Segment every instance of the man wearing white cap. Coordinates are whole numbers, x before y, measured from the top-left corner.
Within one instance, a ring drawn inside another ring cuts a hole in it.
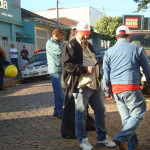
[[[66,89],[65,95],[67,95],[69,99],[72,95],[74,96],[75,104],[75,125],[76,135],[78,138],[80,143],[80,147],[84,150],[92,150],[93,146],[88,142],[88,135],[85,129],[86,129],[86,124],[87,110],[86,112],[87,104],[89,103],[94,111],[96,128],[96,131],[98,135],[97,138],[97,142],[108,147],[113,147],[117,145],[106,136],[105,117],[105,109],[101,95],[100,83],[100,79],[99,66],[97,65],[97,61],[96,59],[94,50],[91,44],[87,41],[89,37],[90,33],[90,27],[88,23],[84,21],[78,23],[77,27],[76,36],[68,43],[67,43],[63,49],[62,56],[62,62],[63,70],[62,74]]]
[[[143,48],[137,45],[132,44],[129,42],[130,38],[130,32],[127,26],[123,25],[117,28],[116,33],[117,43],[106,51],[103,62],[103,86],[105,93],[106,99],[113,102],[113,95],[118,107],[122,122],[122,130],[114,138],[115,143],[116,143],[120,150],[140,150],[140,147],[138,145],[138,140],[135,132],[143,119],[143,115],[145,114],[146,110],[146,103],[141,91],[140,86],[141,74],[140,70],[140,66],[141,66],[146,77],[149,87],[150,85],[150,68],[148,60],[145,52]]]

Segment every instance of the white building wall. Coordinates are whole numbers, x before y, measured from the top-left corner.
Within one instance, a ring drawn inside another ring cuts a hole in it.
[[[89,6],[87,7],[70,8],[59,9],[59,17],[66,17],[70,19],[77,20],[75,21],[80,21],[82,20],[87,21],[90,25],[90,26],[94,27],[95,26],[95,22],[101,17],[104,15],[99,11]],[[37,13],[37,14],[42,16],[48,18],[48,19],[57,18],[57,10],[55,9],[56,10],[51,10],[37,11],[33,13]],[[100,49],[101,45],[101,40],[96,33],[94,33],[92,39],[89,39],[89,40],[93,45],[94,49]]]
[[[83,20],[88,22],[93,28],[96,20],[97,21],[102,15],[103,14],[99,11],[89,6],[87,7],[83,7],[71,8],[67,8],[59,9],[59,17],[66,17],[74,20],[79,21]],[[46,10],[42,11],[39,11],[33,12],[44,17],[49,18],[47,19],[57,18],[57,11],[55,10]]]
[[[90,23],[92,24],[90,24],[93,28],[95,26],[95,22],[103,16],[103,13],[99,11],[92,7],[90,7],[90,13],[89,11],[90,19]]]

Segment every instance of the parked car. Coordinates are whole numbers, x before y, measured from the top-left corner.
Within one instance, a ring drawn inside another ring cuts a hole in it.
[[[130,42],[134,44],[136,44],[140,46],[144,47],[145,50],[148,56],[150,55],[150,31],[133,31],[135,32],[131,31],[130,36]]]
[[[134,44],[136,44],[140,46],[144,47],[146,53],[148,57],[149,62],[150,64],[150,31],[131,31],[130,36],[130,42]],[[141,67],[141,72],[143,75],[141,81],[143,87],[147,86],[147,84],[145,76],[142,72],[142,68]]]
[[[42,50],[36,50],[34,51],[35,53],[29,60],[27,64],[24,66],[23,67],[21,72],[22,76],[22,78],[26,78],[38,76],[48,75],[48,67],[46,55],[46,50],[44,49],[40,49]]]
[[[143,87],[147,86],[146,78],[144,74],[143,73],[142,69],[141,67],[141,72],[143,75],[141,81],[142,86],[145,86]],[[150,65],[150,56],[148,56],[149,63]]]
[[[103,62],[103,58],[105,53],[107,49],[105,48],[100,48],[102,49],[97,49],[95,50],[96,56],[96,57],[99,61],[100,68],[102,66]]]
[[[96,56],[96,60],[97,58],[100,69],[100,73],[103,74],[102,69],[103,60],[105,52],[107,51],[107,48],[100,48],[102,49],[97,49],[95,50]]]

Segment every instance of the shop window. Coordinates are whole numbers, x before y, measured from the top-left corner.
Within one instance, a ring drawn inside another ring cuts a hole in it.
[[[2,37],[3,42],[4,41],[8,41],[8,37]]]
[[[8,37],[2,37],[2,44],[4,47],[8,46]]]

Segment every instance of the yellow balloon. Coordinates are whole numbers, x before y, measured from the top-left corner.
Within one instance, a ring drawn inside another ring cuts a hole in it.
[[[17,76],[18,75],[18,71],[16,66],[12,65],[8,65],[5,69],[4,71],[4,75],[9,78],[13,78]]]

